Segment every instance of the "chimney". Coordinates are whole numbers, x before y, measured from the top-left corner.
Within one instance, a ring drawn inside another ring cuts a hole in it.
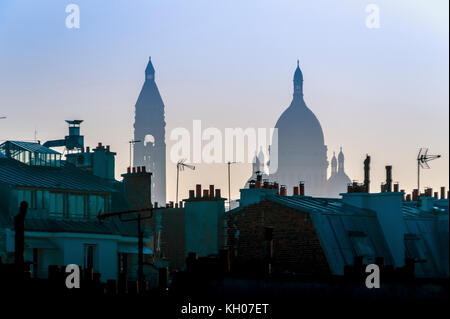
[[[284,185],[281,185],[280,191],[280,195],[282,196],[286,196],[287,195],[286,188]]]
[[[203,198],[205,198],[205,199],[209,197],[209,193],[207,189],[203,190]]]
[[[172,208],[174,208],[174,202],[172,201],[169,202],[169,207]]]
[[[406,201],[409,202],[411,201],[411,194],[407,194],[406,197]]]
[[[107,145],[106,148],[107,152],[110,152],[110,145]]]
[[[413,201],[417,201],[419,196],[418,189],[414,189],[412,195],[412,199]]]
[[[146,167],[144,166],[141,167],[141,172],[145,173],[146,171]]]
[[[438,192],[434,192],[434,197],[435,199],[439,199],[439,193]]]
[[[440,192],[440,197],[441,199],[445,199],[445,187],[443,187],[445,186],[441,187]]]
[[[221,190],[219,189],[215,189],[215,197],[217,198],[221,198]]]
[[[425,192],[425,196],[428,197],[432,197],[433,191],[433,189],[431,188],[426,188]]]
[[[194,190],[189,190],[189,199],[194,199],[195,195],[195,194]]]
[[[137,168],[137,173],[141,173],[141,168],[139,165]]]
[[[154,204],[154,208],[158,208],[158,202],[155,202]]]
[[[405,190],[403,189],[401,189],[400,192],[403,193],[403,201],[407,200],[406,199]]]
[[[299,195],[299,187],[298,186],[294,186],[293,189],[293,195]]]
[[[367,153],[366,158],[364,161],[364,184],[365,192],[369,193],[370,191],[370,157]]]
[[[394,192],[399,192],[399,183],[398,182],[394,184]]]
[[[132,173],[135,174],[136,173],[136,169],[134,166],[132,169]]]
[[[300,195],[303,196],[305,195],[305,189],[304,182],[301,181],[299,185],[300,189]]]
[[[129,167],[127,167],[127,174],[130,174],[131,172],[131,168]]]
[[[209,197],[213,198],[214,196],[214,185],[210,185],[209,188]]]
[[[86,153],[90,153],[90,147],[86,147]]]
[[[262,174],[258,172],[257,173],[256,188],[261,188],[262,180]]]
[[[201,184],[197,184],[196,187],[196,196],[197,198],[201,198]]]
[[[179,208],[183,208],[183,201],[180,201],[179,204]]]
[[[386,181],[385,190],[388,192],[392,192],[392,166],[389,165],[385,167],[386,169]]]

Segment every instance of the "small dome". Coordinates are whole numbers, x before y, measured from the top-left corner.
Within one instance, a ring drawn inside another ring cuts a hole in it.
[[[342,151],[342,147],[341,146],[340,151],[338,155],[338,158],[339,162],[345,161],[344,160],[344,155]]]
[[[333,167],[337,167],[337,160],[335,154],[335,152],[333,152],[333,156],[331,160],[331,166]]]

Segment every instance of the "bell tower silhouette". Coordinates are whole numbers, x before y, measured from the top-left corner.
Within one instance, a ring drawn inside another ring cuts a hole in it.
[[[157,202],[164,206],[166,202],[166,158],[165,125],[166,127],[164,104],[155,81],[155,71],[152,62],[150,57],[145,72],[145,80],[137,101],[135,107],[134,139],[142,141],[134,145],[134,149],[133,166],[145,166],[148,171],[152,172],[152,184],[151,191],[152,203]]]

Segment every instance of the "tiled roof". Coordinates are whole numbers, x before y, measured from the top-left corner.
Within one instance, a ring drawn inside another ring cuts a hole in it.
[[[108,185],[104,180],[88,172],[81,170],[66,162],[62,162],[60,167],[52,167],[30,166],[11,159],[0,158],[0,183],[4,183],[10,185],[18,187],[29,187],[47,189],[53,189],[92,192],[114,192],[115,190]]]

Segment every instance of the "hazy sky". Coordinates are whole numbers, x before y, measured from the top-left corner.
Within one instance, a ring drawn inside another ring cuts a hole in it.
[[[423,172],[423,186],[448,186],[449,175],[448,0],[325,1],[211,0],[74,0],[70,1],[0,0],[0,115],[9,117],[0,121],[0,139],[33,140],[36,129],[40,141],[61,138],[67,134],[66,119],[83,119],[82,132],[89,147],[101,142],[118,152],[116,174],[118,178],[128,165],[128,142],[133,134],[134,106],[144,79],[144,70],[150,54],[156,70],[156,81],[166,106],[167,133],[174,127],[191,127],[193,118],[202,120],[204,127],[273,127],[279,116],[291,102],[293,73],[299,58],[304,77],[305,102],[318,118],[323,129],[329,157],[342,146],[346,160],[346,171],[351,179],[363,180],[362,162],[367,152],[372,156],[372,183],[377,191],[384,178],[384,165],[393,165],[393,178],[409,191],[416,186],[416,152],[424,145],[444,157],[431,163],[432,169]],[[185,196],[196,183],[213,184],[227,190],[226,165],[199,165],[196,170],[182,172],[180,194]],[[232,197],[237,198],[239,190],[250,175],[250,164],[237,164],[232,169]],[[72,2],[80,6],[80,29],[67,29],[65,7]],[[366,28],[366,7],[370,2],[380,7],[380,29]],[[168,200],[175,198],[175,165],[169,162],[167,168]]]

